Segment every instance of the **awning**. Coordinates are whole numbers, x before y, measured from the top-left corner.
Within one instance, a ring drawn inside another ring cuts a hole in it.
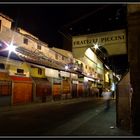
[[[32,79],[36,84],[39,83],[43,83],[44,84],[45,83],[46,84],[50,83],[51,84],[49,80],[46,78],[40,78],[32,77]]]
[[[13,81],[18,81],[16,82],[21,81],[19,82],[23,81],[28,82],[32,82],[32,79],[29,77],[22,77],[14,76],[10,76]]]

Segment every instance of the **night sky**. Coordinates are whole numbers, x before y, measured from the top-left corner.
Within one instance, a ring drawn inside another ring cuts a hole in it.
[[[24,29],[36,36],[41,40],[49,44],[50,47],[54,46],[60,48],[62,48],[62,40],[63,36],[60,32],[60,31],[65,34],[74,35],[86,34],[90,33],[106,31],[113,30],[115,26],[115,28],[123,28],[117,25],[122,24],[120,26],[124,25],[123,21],[119,21],[119,20],[115,23],[113,23],[114,17],[115,19],[118,13],[118,17],[123,16],[122,5],[118,5],[114,4],[115,5],[95,4],[89,4],[91,5],[81,4],[48,4],[15,4],[5,4],[1,5],[0,6],[1,11],[4,15],[5,14],[14,20],[14,26],[23,28]]]
[[[12,5],[0,5],[1,12],[4,14],[5,14],[14,20],[14,25],[17,25],[15,26],[20,27],[28,31],[39,38],[41,40],[49,44],[50,47],[54,46],[57,47],[61,48],[61,43],[62,35],[58,32],[60,28],[74,20],[80,16],[89,12],[93,10],[95,6],[96,7],[99,7],[96,5],[89,6],[81,5],[60,5],[52,4],[54,5],[46,4],[42,4],[38,5],[34,4],[28,4],[22,5],[18,4],[14,5],[10,4]]]

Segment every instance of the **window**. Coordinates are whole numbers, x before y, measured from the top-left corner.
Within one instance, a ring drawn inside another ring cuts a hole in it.
[[[0,69],[5,69],[5,65],[2,63],[0,63]]]
[[[41,75],[42,75],[42,69],[40,68],[38,68],[38,74]]]
[[[87,70],[87,65],[85,67]]]
[[[24,74],[24,70],[22,69],[17,69],[17,73],[16,71],[15,75],[22,76],[26,76],[26,74]]]
[[[26,38],[24,38],[23,42],[25,43],[23,44],[28,44],[28,39]]]
[[[62,56],[62,60],[64,60],[64,56]]]
[[[17,69],[17,73],[22,74],[24,73],[24,70],[22,69]]]
[[[55,59],[58,59],[58,54],[55,54]]]
[[[41,45],[37,45],[37,49],[41,50]]]

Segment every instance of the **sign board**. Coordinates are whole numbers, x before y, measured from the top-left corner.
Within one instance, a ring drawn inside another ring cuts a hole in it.
[[[71,73],[71,78],[74,79],[78,79],[78,75],[77,74]]]
[[[70,77],[70,73],[69,72],[61,71],[60,72],[60,76],[63,77]]]
[[[57,78],[59,78],[59,72],[60,71],[56,70],[49,68],[45,68],[45,76]]]
[[[78,81],[73,80],[72,83],[74,84],[78,84],[80,82]]]
[[[123,28],[123,30],[119,30],[107,32],[103,32],[94,34],[91,34],[79,36],[73,36],[72,41],[72,50],[74,54],[74,56],[78,55],[79,49],[94,47],[95,44],[99,44],[97,45],[104,47],[107,51],[109,55],[116,55],[125,54],[127,53],[126,44],[126,32]]]

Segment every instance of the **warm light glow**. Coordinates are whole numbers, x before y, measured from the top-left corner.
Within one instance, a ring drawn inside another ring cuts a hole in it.
[[[66,64],[65,69],[68,70],[68,66]]]
[[[9,55],[11,52],[16,52],[16,47],[17,46],[13,45],[13,41],[12,40],[10,44],[6,43],[7,47],[7,48],[5,49],[9,51]]]
[[[98,44],[95,44],[94,47],[96,49],[98,49]]]
[[[10,46],[9,44],[7,48],[9,51],[9,53],[14,52],[15,52],[16,46],[14,46],[11,42]]]
[[[100,50],[102,52],[99,47],[105,45],[103,44],[99,44],[98,41],[95,45],[93,42],[93,46],[92,49],[93,47],[96,51],[97,49]]]
[[[85,52],[86,57],[90,58],[90,59],[96,63],[97,61],[97,56],[95,54],[91,49],[92,48],[88,48]]]
[[[109,82],[109,76],[108,78],[109,72],[106,72],[105,75],[105,82]]]
[[[109,70],[110,69],[106,64],[105,67]]]
[[[88,82],[89,80],[92,81],[96,81],[93,79],[88,77],[84,77],[84,82]]]
[[[88,76],[90,76],[90,73],[87,73]]]
[[[99,45],[97,41],[95,44],[93,42],[93,47],[95,50],[99,49]]]
[[[121,76],[120,75],[116,75],[116,76],[120,82]]]
[[[88,82],[88,78],[86,77],[84,77],[84,82]]]
[[[3,49],[8,51],[8,55],[7,60],[9,59],[11,52],[17,53],[16,50],[16,46],[13,45],[13,39],[9,45],[7,42],[4,42],[6,46],[6,47],[7,48]]]

